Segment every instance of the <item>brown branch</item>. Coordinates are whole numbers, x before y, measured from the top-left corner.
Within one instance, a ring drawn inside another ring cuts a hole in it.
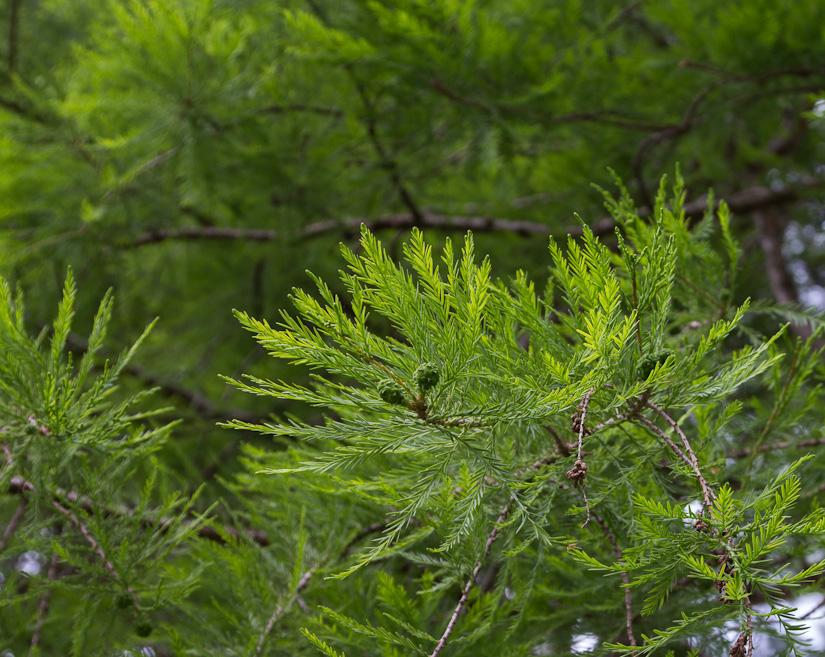
[[[815,612],[824,606],[825,606],[825,597],[817,605],[801,616],[800,616],[798,620],[803,620],[809,617]]]
[[[36,649],[40,642],[40,638],[42,630],[49,608],[49,603],[52,590],[50,585],[42,595],[39,604],[38,611],[38,615],[30,644],[32,650]],[[58,554],[55,552],[52,556],[47,574],[47,581],[51,584],[56,579],[58,562],[59,562]]]
[[[132,588],[126,585],[114,566],[111,562],[102,548],[92,535],[84,523],[71,511],[54,499],[51,504],[62,514],[68,518],[80,532],[87,542],[103,563],[104,567],[121,587],[130,594],[136,608],[140,603],[137,595]]]
[[[633,617],[631,603],[631,595],[629,587],[629,578],[626,571],[622,571],[621,575],[625,588],[626,631],[629,642],[631,646],[638,646],[633,631]],[[593,517],[599,525],[612,547],[616,556],[617,561],[621,561],[623,557],[622,553],[614,536],[602,518],[596,512],[592,512]]]
[[[33,113],[22,105],[15,101],[3,98],[0,98],[0,108],[3,108],[13,113],[31,120],[40,124],[45,124],[46,122],[44,118]]]
[[[674,430],[680,438],[684,446],[702,489],[706,508],[710,507],[712,503],[715,499],[715,495],[712,490],[708,485],[703,475],[696,455],[689,441],[679,425],[675,420],[662,409],[648,401],[646,405],[666,420],[666,421]]]
[[[759,237],[759,241],[765,256],[765,266],[770,286],[774,296],[779,303],[793,303],[798,301],[798,296],[795,284],[789,272],[782,250],[784,240],[785,226],[773,214],[761,211],[754,212],[754,223]]]
[[[275,624],[298,594],[307,586],[318,566],[317,565],[305,572],[299,581],[293,594],[287,602],[278,605],[268,621],[256,644],[256,654],[261,656],[266,638],[271,632]]]
[[[475,100],[465,98],[456,94],[446,87],[440,79],[436,77],[431,80],[430,87],[434,90],[443,95],[455,103],[470,107],[477,108],[489,116],[494,115],[494,111],[485,105]]]
[[[563,124],[581,122],[597,123],[632,130],[647,132],[666,130],[668,126],[660,124],[627,118],[622,118],[624,115],[620,112],[609,110],[604,111],[590,112],[575,112],[564,115],[555,116],[549,119],[549,123]]]
[[[822,438],[808,439],[797,442],[788,441],[759,446],[758,452],[760,453],[791,448],[800,448],[821,446],[825,444],[825,437]],[[745,458],[750,456],[755,451],[752,449],[745,449],[739,451],[727,454],[727,458]]]
[[[642,174],[644,160],[649,151],[660,143],[674,139],[688,132],[699,123],[707,119],[708,115],[697,116],[698,110],[712,92],[722,87],[737,83],[752,83],[760,86],[771,79],[788,76],[799,77],[811,77],[825,74],[825,68],[795,68],[781,69],[754,76],[727,71],[688,60],[684,60],[679,64],[679,68],[692,68],[709,71],[722,77],[701,90],[690,102],[680,122],[667,126],[642,140],[631,160],[631,166],[643,193],[647,195],[646,188]],[[802,87],[781,90],[781,93],[797,93],[817,90],[822,87]],[[757,97],[771,93],[759,90]],[[740,103],[746,98],[739,98]]]
[[[411,213],[386,214],[373,219],[366,218],[332,219],[311,223],[296,231],[290,232],[267,229],[253,229],[206,226],[192,226],[169,229],[153,229],[139,235],[132,241],[131,246],[138,247],[171,240],[182,241],[220,241],[231,240],[259,242],[282,241],[295,244],[318,238],[327,234],[355,232],[364,224],[372,231],[387,229],[407,229],[417,226],[439,230],[484,233],[506,232],[525,237],[554,235],[560,237],[579,236],[583,233],[581,225],[571,226],[558,233],[553,232],[550,225],[536,222],[481,216],[448,215],[424,212],[419,224]],[[776,190],[758,186],[733,193],[724,199],[734,214],[747,214],[755,210],[790,203],[799,199],[803,188],[820,186],[820,181],[811,180],[798,187],[784,187]],[[703,217],[708,208],[706,195],[684,205],[685,216],[696,221]],[[604,218],[590,224],[590,228],[597,237],[612,234],[616,224],[613,219]],[[640,216],[650,215],[650,208],[639,208]],[[715,206],[723,199],[716,199]]]
[[[20,524],[24,516],[27,503],[25,498],[20,500],[19,504],[5,529],[3,534],[0,538],[0,554],[3,551]]]
[[[570,456],[570,448],[571,446],[564,442],[559,434],[550,424],[544,425],[544,429],[550,433],[553,438],[557,448],[560,455],[565,458]]]
[[[734,72],[691,60],[683,59],[679,64],[679,68],[689,68],[706,71],[718,75],[725,77],[728,81],[737,81],[761,83],[779,77],[812,77],[818,75],[825,75],[825,68],[802,68],[802,67],[779,69],[756,75]]]
[[[102,513],[104,517],[120,517],[130,515],[131,511],[127,509],[117,509],[110,507],[101,507],[75,492],[57,488],[53,493],[55,500],[65,500],[91,514],[96,510]],[[231,527],[223,527],[219,530],[211,526],[207,525],[198,527],[195,532],[199,537],[216,542],[225,542],[224,536],[237,537],[243,536],[237,530]],[[8,494],[24,495],[35,490],[35,485],[21,477],[15,476],[9,481]],[[167,531],[172,528],[173,522],[170,518],[162,518],[158,519],[147,517],[141,519],[141,523],[144,528],[156,528],[162,531]],[[268,546],[270,542],[267,535],[263,531],[251,529],[246,529],[242,534],[262,547]],[[184,521],[184,525],[190,524],[188,521]]]
[[[260,422],[260,417],[242,409],[231,408],[221,409],[200,393],[175,382],[165,380],[159,375],[149,372],[138,366],[130,364],[123,368],[122,372],[140,380],[149,386],[157,388],[168,397],[177,398],[187,403],[190,408],[205,419],[223,420],[236,419],[252,424]],[[69,333],[67,341],[71,348],[84,352],[88,350],[88,342],[82,337],[74,333]],[[106,356],[106,350],[98,350],[101,355]]]
[[[596,388],[592,387],[586,394],[579,405],[577,411],[573,416],[573,427],[574,431],[578,431],[577,450],[577,458],[572,469],[566,473],[567,478],[572,481],[575,486],[580,486],[586,509],[586,517],[585,521],[582,525],[582,529],[589,523],[591,512],[589,502],[586,495],[585,485],[585,481],[587,470],[587,466],[583,458],[583,438],[586,430],[585,428],[586,414],[590,400]]]
[[[442,651],[454,629],[460,615],[468,599],[469,593],[473,586],[485,559],[489,556],[492,545],[495,541],[498,535],[500,526],[506,519],[509,514],[511,501],[509,500],[501,512],[492,531],[489,535],[481,556],[476,563],[470,576],[465,585],[460,598],[442,635],[430,656],[431,657],[437,657]]]
[[[409,210],[416,226],[423,225],[423,214],[404,183],[398,163],[384,147],[378,133],[375,120],[376,111],[365,88],[356,75],[352,67],[347,67],[348,71],[367,114],[365,121],[368,136],[376,153],[380,159],[381,166],[388,172],[390,179],[398,194],[401,201]]]
[[[666,443],[688,467],[693,468],[693,464],[691,460],[657,425],[639,413],[634,417],[646,426]],[[705,490],[706,482],[703,486],[704,479],[699,472],[701,487],[702,485],[704,500],[703,509],[710,505],[710,500],[709,496]]]
[[[255,113],[277,114],[296,113],[308,113],[323,116],[337,117],[338,118],[343,117],[345,113],[339,109],[308,105],[297,103],[286,104],[286,105],[277,104],[264,107]]]

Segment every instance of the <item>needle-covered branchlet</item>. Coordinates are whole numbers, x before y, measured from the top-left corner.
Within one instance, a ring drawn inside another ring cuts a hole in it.
[[[489,555],[493,544],[498,536],[500,527],[505,521],[510,512],[511,504],[512,500],[509,500],[502,510],[497,520],[493,529],[488,537],[483,551],[481,556],[476,563],[470,576],[465,585],[460,598],[454,610],[442,635],[430,656],[431,657],[438,657],[442,651],[454,629],[459,617],[467,602],[468,597],[485,560]]]
[[[140,604],[138,596],[133,589],[126,584],[100,545],[83,522],[69,509],[65,507],[54,499],[51,504],[62,514],[68,518],[71,523],[75,526],[101,561],[105,569],[109,572],[112,577],[131,597],[136,608]]]
[[[328,561],[328,557],[324,557],[302,575],[297,584],[293,593],[286,599],[279,602],[269,619],[256,644],[256,655],[261,655],[267,638],[273,629],[275,624],[283,615],[302,591],[306,588],[315,573]],[[340,556],[346,556],[356,543],[367,536],[380,531],[386,528],[386,523],[376,522],[360,530],[348,541],[340,552]]]
[[[303,574],[296,587],[292,595],[286,600],[278,605],[269,619],[263,631],[259,637],[256,646],[256,655],[261,655],[266,639],[273,629],[275,624],[289,607],[299,594],[308,584],[317,569],[321,565],[320,563],[315,566]]]

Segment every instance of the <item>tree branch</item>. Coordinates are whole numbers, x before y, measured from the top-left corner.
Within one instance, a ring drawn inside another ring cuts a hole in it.
[[[0,554],[4,550],[9,541],[19,526],[24,516],[27,503],[25,498],[20,500],[19,504],[5,529],[3,534],[0,538]]]
[[[657,425],[639,413],[635,418],[641,422],[664,441],[682,460],[689,468],[693,468],[693,462]],[[711,499],[712,491],[710,491],[701,471],[695,471],[703,492],[703,511],[711,505]]]
[[[465,585],[460,598],[442,635],[430,656],[431,657],[438,657],[446,644],[456,625],[458,618],[466,604],[470,591],[472,588],[485,559],[489,556],[492,545],[495,541],[498,535],[501,524],[505,521],[510,511],[511,500],[510,499],[501,512],[492,531],[488,537],[482,555],[476,563],[471,575]]]
[[[100,507],[91,500],[73,491],[66,491],[58,487],[53,494],[56,500],[65,500],[91,514],[96,508],[106,517],[120,517],[130,515],[131,511],[127,509],[117,509],[110,507]],[[233,527],[223,527],[220,531],[211,526],[207,525],[196,528],[196,535],[207,540],[224,543],[224,535],[239,537],[242,535]],[[22,477],[14,476],[10,481],[7,491],[9,494],[24,495],[35,491],[34,485]],[[141,519],[141,524],[146,528],[156,528],[162,531],[166,531],[172,527],[172,519],[164,518],[158,519],[147,517]],[[251,540],[264,548],[270,543],[267,535],[263,531],[251,529],[247,529],[243,533]]]
[[[38,615],[34,631],[31,638],[30,647],[33,651],[39,644],[42,630],[49,608],[49,603],[52,590],[51,585],[43,593],[40,600],[38,608]],[[57,572],[57,568],[59,561],[58,555],[55,551],[52,556],[47,574],[47,581],[50,585],[56,579]]]
[[[138,247],[170,240],[183,241],[221,241],[228,240],[269,242],[276,241],[299,243],[317,238],[327,234],[357,232],[363,223],[372,231],[387,229],[407,229],[417,226],[439,230],[484,233],[507,232],[523,237],[542,236],[581,236],[582,226],[571,226],[558,233],[553,232],[550,225],[537,222],[480,216],[448,215],[424,212],[419,221],[410,213],[386,214],[373,219],[366,218],[334,219],[312,223],[294,232],[263,229],[199,226],[150,230],[137,236],[130,246]],[[733,193],[724,199],[734,214],[747,214],[755,210],[790,203],[799,199],[803,189],[820,186],[820,181],[811,180],[798,187],[784,187],[776,190],[758,186]],[[707,195],[684,205],[685,216],[695,220],[700,219],[707,210]],[[611,234],[616,224],[613,219],[604,218],[590,224],[590,228],[597,237]],[[641,216],[650,215],[650,208],[645,207],[638,209]],[[722,199],[716,199],[716,208]]]
[[[84,523],[80,521],[76,515],[57,501],[52,499],[52,505],[62,514],[67,517],[70,521],[80,532],[92,549],[100,559],[106,569],[112,577],[123,589],[129,593],[136,608],[140,604],[139,599],[134,590],[125,583],[111,562],[102,548],[92,535]]]
[[[123,368],[123,373],[135,377],[149,386],[157,388],[168,397],[177,398],[187,403],[189,407],[205,419],[223,420],[236,419],[253,424],[261,421],[260,417],[243,409],[229,408],[223,409],[218,407],[205,396],[199,392],[186,387],[178,383],[165,380],[159,375],[149,372],[138,366],[130,364]],[[88,350],[88,342],[81,336],[75,333],[69,333],[67,341],[71,348],[84,352]],[[105,356],[105,349],[99,352]]]
[[[278,604],[258,639],[256,646],[256,655],[261,655],[265,641],[277,621],[288,608],[291,603],[298,595],[309,583],[314,574],[327,562],[328,557],[324,557],[311,568],[302,575],[294,591],[287,601]],[[340,556],[346,556],[350,550],[357,542],[373,533],[381,531],[386,527],[386,523],[382,522],[377,522],[360,530],[348,541],[340,552]]]
[[[590,400],[596,388],[592,387],[585,395],[578,407],[577,411],[573,416],[573,430],[578,432],[577,441],[577,458],[572,469],[566,473],[567,478],[573,482],[574,486],[580,486],[586,509],[586,518],[582,526],[583,529],[589,522],[591,515],[590,505],[586,495],[585,482],[587,470],[587,466],[583,458],[583,438],[586,430],[585,428],[586,414]]]
[[[696,455],[689,441],[679,425],[673,418],[662,409],[648,401],[646,405],[662,417],[674,430],[680,438],[684,446],[693,468],[701,485],[705,501],[705,507],[708,508],[715,499],[715,495],[712,490],[708,485],[703,475]]]
[[[637,644],[633,630],[633,617],[631,603],[631,595],[629,587],[629,578],[626,571],[621,571],[622,579],[625,586],[625,591],[626,629],[629,642],[631,646],[636,646]],[[592,516],[600,527],[613,548],[617,561],[622,561],[623,555],[614,536],[602,518],[596,512],[592,512]]]
[[[791,442],[791,441],[775,443],[764,445],[758,448],[757,453],[762,453],[766,452],[792,448],[798,448],[813,447],[825,445],[825,437],[822,438],[808,439],[797,442]],[[754,449],[745,449],[739,451],[727,454],[727,458],[746,458],[750,456],[754,453]]]

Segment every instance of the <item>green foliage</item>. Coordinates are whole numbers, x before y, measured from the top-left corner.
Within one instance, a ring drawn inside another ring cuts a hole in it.
[[[682,181],[677,178],[672,205],[649,227],[615,201],[610,204],[624,229],[620,258],[610,253],[585,225],[581,242],[569,239],[566,250],[550,241],[553,284],[542,298],[521,271],[508,282],[492,279],[489,260],[476,260],[473,236],[467,235],[459,255],[448,239],[439,263],[419,230],[404,247],[405,263],[395,263],[375,236],[363,227],[360,252],[341,249],[349,269],[340,273],[348,297],[345,301],[314,275],[317,297],[296,289],[292,298],[297,314],[285,313],[276,328],[240,312],[238,318],[270,355],[317,370],[311,386],[251,377],[234,383],[244,391],[323,406],[333,413],[322,424],[292,420],[255,426],[237,420],[228,425],[290,440],[284,453],[261,458],[264,473],[280,477],[318,478],[328,495],[358,496],[386,513],[383,536],[337,576],[350,576],[371,563],[406,559],[442,574],[437,591],[443,594],[449,581],[460,585],[485,565],[494,541],[510,577],[546,569],[560,552],[569,578],[575,563],[625,577],[646,618],[642,647],[608,641],[611,651],[649,654],[689,638],[694,641],[733,619],[751,627],[755,619],[782,612],[786,587],[810,583],[825,566],[821,561],[794,572],[768,564],[787,563],[808,540],[822,541],[825,519],[818,507],[791,521],[806,458],[794,461],[760,493],[749,486],[735,495],[728,480],[737,469],[717,465],[728,449],[726,435],[719,431],[737,411],[729,396],[779,366],[782,355],[774,347],[784,331],[733,351],[723,346],[743,321],[748,303],[701,329],[684,309],[702,307],[712,316],[716,309],[703,298],[685,299],[693,286],[675,287],[678,280],[688,281],[713,253],[707,247],[713,231],[690,232],[677,210]],[[439,633],[420,617],[417,624],[380,613],[368,624],[326,607],[309,636],[323,651],[336,644],[355,651],[383,645],[382,653],[428,654]],[[451,643],[469,647],[505,631],[507,616],[525,614],[545,595],[533,590],[535,597],[518,608],[502,599],[492,605],[482,592]],[[699,589],[718,591],[717,603],[703,596],[669,623],[660,623],[675,609],[667,602],[681,577]],[[599,532],[624,547],[613,564],[606,565],[577,544],[597,540]],[[424,361],[444,378],[427,396],[414,396]],[[571,411],[575,410],[569,447],[557,439]],[[587,484],[588,498],[564,482],[586,461],[575,481]],[[813,342],[796,345],[795,360],[811,357]],[[751,612],[752,595],[768,602],[771,612]],[[522,651],[536,644],[523,619]],[[382,336],[372,326],[395,326],[395,336]],[[684,421],[689,417],[715,417],[719,424]],[[683,504],[700,499],[699,510],[683,511]],[[802,638],[790,631],[786,640],[797,648]],[[617,606],[603,613],[621,618]]]
[[[0,649],[19,654],[298,655],[527,655],[630,652],[626,604],[639,651],[676,655],[729,654],[752,624],[758,654],[801,653],[806,632],[796,596],[817,591],[825,471],[815,456],[822,449],[821,342],[825,249],[821,236],[823,3],[767,3],[448,0],[84,0],[0,1],[0,276],[9,282],[0,292]]]

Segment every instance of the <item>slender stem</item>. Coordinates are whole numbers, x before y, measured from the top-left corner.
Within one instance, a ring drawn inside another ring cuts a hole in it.
[[[581,416],[578,434],[577,451],[577,460],[582,460],[583,438],[585,427],[586,414],[591,397],[595,390],[595,387],[592,387],[585,396],[582,401],[580,406],[581,410]]]
[[[381,215],[377,217],[355,217],[326,219],[309,224],[293,232],[259,228],[235,228],[219,226],[189,226],[172,229],[157,228],[138,235],[129,242],[121,244],[121,248],[135,248],[171,240],[191,241],[238,240],[257,242],[286,241],[293,244],[318,238],[328,234],[345,234],[360,230],[362,223],[373,231],[384,229],[405,229],[423,225],[435,230],[486,233],[504,232],[527,238],[537,235],[580,236],[583,232],[581,226],[566,226],[557,233],[551,231],[547,224],[480,215],[476,216],[448,215],[426,211],[418,218],[410,212]],[[761,187],[748,188],[732,194],[725,199],[733,214],[745,215],[759,208],[783,205],[797,201],[804,189],[820,187],[820,182],[812,179],[794,187],[784,187],[774,190]],[[694,219],[701,218],[708,209],[707,197],[703,197],[684,205],[685,216]],[[595,236],[609,235],[615,227],[615,220],[603,218],[591,224]],[[0,106],[18,113],[26,113],[24,109],[0,98]],[[640,216],[650,215],[649,208],[641,208]]]
[[[585,424],[587,411],[590,400],[596,388],[592,387],[585,395],[578,407],[578,411],[573,417],[573,428],[578,431],[577,450],[577,459],[572,469],[567,472],[567,478],[571,480],[575,486],[580,486],[585,505],[586,513],[586,518],[581,527],[584,528],[589,522],[591,515],[591,511],[588,499],[586,495],[585,481],[587,470],[587,466],[583,458],[583,440],[586,429]]]
[[[625,586],[624,594],[625,598],[626,626],[628,639],[631,646],[638,646],[632,629],[633,617],[631,602],[631,595],[629,587],[629,578],[626,571],[621,571],[622,579]],[[599,525],[612,547],[616,556],[617,561],[622,561],[623,555],[614,536],[603,519],[595,512],[592,513],[593,517]]]
[[[454,629],[460,615],[466,604],[470,592],[485,560],[489,556],[492,545],[495,541],[498,535],[501,524],[505,521],[510,511],[511,500],[509,500],[502,510],[493,529],[487,539],[482,555],[476,563],[472,572],[463,589],[462,594],[454,610],[442,635],[430,656],[431,657],[438,657],[442,651]]]
[[[636,418],[662,439],[682,460],[689,467],[693,468],[693,464],[690,458],[656,425],[651,421],[640,414]],[[698,475],[701,487],[702,485],[704,499],[703,510],[711,505],[711,493],[704,482],[704,478],[699,471]]]
[[[294,591],[287,601],[278,604],[268,621],[256,644],[256,655],[261,655],[263,650],[264,644],[267,637],[271,632],[275,624],[281,617],[301,591],[306,587],[314,574],[321,563],[314,566],[303,574]]]
[[[51,504],[62,514],[68,518],[80,532],[87,542],[103,563],[104,567],[118,584],[130,594],[133,600],[135,607],[139,607],[139,599],[136,593],[131,587],[127,586],[107,556],[105,552],[92,535],[84,523],[70,510],[65,507],[54,499]]]
[[[285,600],[279,602],[269,619],[256,644],[256,655],[261,655],[266,639],[273,629],[275,624],[289,608],[297,596],[306,588],[313,576],[329,560],[326,555],[302,575],[293,593]],[[387,524],[383,522],[377,522],[360,530],[348,541],[340,552],[340,556],[345,556],[356,543],[370,534],[383,530]]]
[[[89,513],[96,509],[100,511],[104,517],[127,516],[133,512],[126,508],[121,509],[97,505],[91,500],[73,491],[67,491],[61,488],[55,488],[51,495],[57,500],[65,500]],[[199,537],[219,543],[224,542],[224,535],[238,536],[240,532],[232,527],[224,527],[219,530],[212,526],[207,525],[196,528],[195,532]],[[13,476],[9,482],[8,493],[13,494],[26,495],[34,491],[34,485],[23,477]],[[147,529],[155,529],[165,532],[175,526],[171,519],[164,517],[159,518],[143,517],[140,524]],[[256,543],[264,547],[270,544],[269,538],[262,530],[246,529],[242,533]],[[188,525],[190,521],[183,521],[183,525]]]
[[[663,410],[650,402],[647,402],[647,406],[652,409],[667,421],[681,439],[689,458],[689,463],[693,468],[696,474],[702,489],[706,508],[710,507],[712,503],[715,499],[715,495],[702,474],[698,460],[694,451],[689,441],[679,425],[674,419]]]
[[[817,605],[803,615],[799,617],[799,620],[803,620],[808,618],[815,612],[825,606],[825,598],[823,598]]]
[[[4,531],[3,535],[0,538],[0,553],[2,553],[12,536],[19,526],[24,516],[27,503],[24,497],[20,502]]]
[[[30,644],[30,654],[33,654],[40,642],[40,638],[45,619],[48,613],[50,598],[52,590],[51,586],[44,591],[41,597],[38,609],[38,615],[35,627]],[[57,571],[57,566],[59,562],[58,553],[53,553],[50,563],[47,575],[47,580],[50,584],[56,579]]]

